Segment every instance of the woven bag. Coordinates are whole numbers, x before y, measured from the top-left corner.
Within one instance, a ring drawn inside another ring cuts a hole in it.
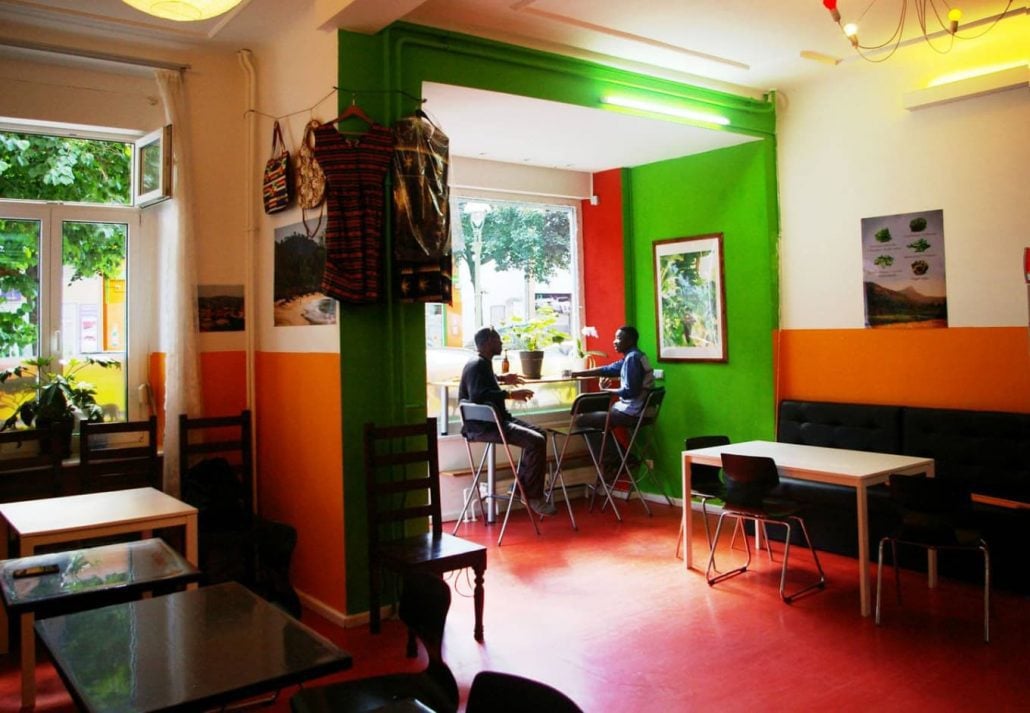
[[[312,119],[305,127],[301,144],[297,152],[295,171],[296,185],[296,193],[298,204],[301,208],[315,208],[321,205],[325,199],[325,176],[315,158],[313,149],[314,139],[314,129],[319,126],[319,121]]]
[[[277,120],[273,127],[273,137],[271,155],[264,167],[262,194],[265,213],[271,214],[285,210],[289,205],[293,186],[290,175],[290,165],[289,154],[285,146],[280,125]]]

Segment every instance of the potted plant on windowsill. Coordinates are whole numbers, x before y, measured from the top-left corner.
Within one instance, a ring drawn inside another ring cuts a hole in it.
[[[120,363],[114,359],[90,357],[69,360],[63,368],[53,368],[54,360],[49,357],[25,359],[21,365],[0,372],[0,384],[5,398],[13,403],[13,413],[0,426],[0,431],[16,428],[20,425],[26,428],[51,427],[64,457],[70,454],[71,438],[76,418],[92,422],[103,420],[103,411],[96,401],[96,387],[78,378],[78,374],[87,367],[120,368]]]
[[[552,307],[541,307],[532,318],[527,319],[516,315],[510,318],[506,324],[502,325],[502,331],[510,338],[512,346],[519,356],[522,374],[528,378],[540,378],[544,351],[547,346],[561,343],[571,337],[556,327],[559,315]]]

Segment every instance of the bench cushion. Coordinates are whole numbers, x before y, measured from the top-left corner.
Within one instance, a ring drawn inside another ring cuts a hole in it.
[[[777,440],[783,442],[875,452],[901,453],[901,407],[896,406],[784,400],[780,403]]]

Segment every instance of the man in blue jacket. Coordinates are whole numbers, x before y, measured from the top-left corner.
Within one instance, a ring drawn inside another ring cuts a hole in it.
[[[608,425],[615,428],[635,426],[650,390],[654,388],[654,374],[648,358],[638,347],[639,334],[635,326],[623,325],[616,331],[613,346],[624,358],[610,364],[587,370],[573,372],[571,376],[600,376],[602,388],[608,388],[610,378],[619,377],[619,387],[611,390],[618,399],[610,408],[610,415],[602,412],[583,414],[577,420],[578,425],[603,429]],[[606,480],[614,480],[621,459],[614,444],[605,445],[601,458]],[[587,435],[595,455],[601,447],[603,438],[600,434]],[[609,439],[614,438],[614,433],[609,435]]]

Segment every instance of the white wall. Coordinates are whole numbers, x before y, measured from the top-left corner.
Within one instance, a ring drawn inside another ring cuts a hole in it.
[[[879,66],[857,61],[827,69],[825,80],[784,90],[779,113],[779,180],[781,219],[781,327],[786,329],[861,328],[864,324],[860,224],[861,218],[933,209],[944,210],[949,326],[1021,326],[1028,322],[1022,263],[1023,248],[1030,246],[1030,134],[1030,92],[1025,88],[913,111],[902,108],[901,94],[925,86],[930,79],[958,69],[1027,60],[1030,53],[1030,15],[1001,23],[986,37],[959,45],[943,58],[921,44],[905,49]]]

